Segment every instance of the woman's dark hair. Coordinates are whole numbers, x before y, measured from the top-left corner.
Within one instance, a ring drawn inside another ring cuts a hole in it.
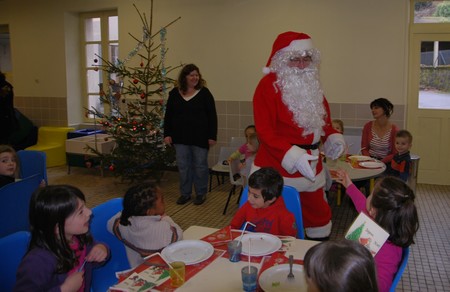
[[[374,220],[389,233],[389,240],[394,244],[401,247],[407,247],[414,243],[414,237],[419,227],[419,222],[417,210],[414,203],[415,195],[411,188],[402,180],[396,177],[388,176],[377,181],[372,194],[371,204],[376,210],[376,214]]]
[[[85,196],[78,188],[68,185],[54,185],[37,189],[33,194],[30,202],[29,215],[31,235],[31,239],[28,251],[36,247],[45,249],[53,253],[57,259],[56,273],[66,273],[72,269],[77,263],[77,259],[75,253],[70,247],[65,236],[65,220],[76,211],[78,207],[78,199],[85,202]],[[80,243],[80,249],[82,249],[88,244],[92,243],[92,236],[88,233],[80,235],[76,235]],[[54,234],[57,229],[57,235]]]
[[[157,199],[157,195],[158,185],[153,182],[144,182],[134,186],[129,189],[124,196],[123,203],[123,208],[120,219],[120,224],[125,226],[132,225],[128,219],[132,216],[146,216],[147,210],[153,207]]]
[[[334,291],[337,292],[354,292],[358,291],[365,292],[377,292],[378,290],[375,265],[373,257],[369,251],[362,245],[355,241],[343,239],[336,241],[326,241],[314,246],[307,251],[304,258],[304,266],[306,277],[316,285],[320,292]]]
[[[277,170],[273,168],[269,167],[263,167],[250,175],[248,185],[249,183],[249,187],[260,190],[265,202],[272,199],[278,197],[282,194],[283,186],[283,179]]]
[[[178,86],[179,90],[183,93],[186,93],[187,89],[187,85],[186,76],[190,74],[191,72],[196,71],[199,75],[199,81],[197,85],[196,84],[195,89],[200,89],[205,86],[206,86],[206,81],[203,79],[199,69],[196,65],[192,64],[188,64],[184,66],[180,72],[178,79]]]
[[[384,98],[379,98],[374,100],[370,103],[370,107],[371,109],[376,106],[379,107],[381,107],[383,109],[384,113],[388,118],[392,115],[394,107],[393,105],[388,99]]]

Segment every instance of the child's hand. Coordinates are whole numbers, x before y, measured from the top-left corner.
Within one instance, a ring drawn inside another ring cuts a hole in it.
[[[239,166],[238,169],[241,170],[245,167],[245,162],[241,162],[240,164],[239,162]]]
[[[63,284],[60,287],[61,292],[69,292],[78,291],[81,287],[83,283],[84,274],[84,270],[78,272],[78,271],[74,273],[69,275],[65,280]]]
[[[344,187],[348,188],[347,187],[352,184],[352,182],[348,175],[348,174],[345,170],[341,169],[337,169],[336,172],[336,179],[335,177],[336,182],[341,183]]]
[[[86,260],[89,262],[102,262],[106,259],[108,255],[108,251],[105,245],[101,244],[98,244],[94,246],[90,252],[86,257]]]

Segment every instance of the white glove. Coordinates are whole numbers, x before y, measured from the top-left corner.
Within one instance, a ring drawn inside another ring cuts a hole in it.
[[[315,174],[309,163],[309,161],[314,160],[318,160],[318,156],[314,156],[309,154],[304,153],[306,154],[301,155],[299,159],[295,162],[295,166],[296,168],[303,176],[312,181],[315,181]]]
[[[326,156],[326,157],[330,158],[334,160],[338,159],[344,152],[346,145],[345,141],[342,134],[333,134],[328,137],[324,144],[324,152]]]

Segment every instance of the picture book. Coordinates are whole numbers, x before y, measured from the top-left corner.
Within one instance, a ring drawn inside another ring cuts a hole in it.
[[[370,251],[373,256],[377,255],[376,254],[386,241],[389,237],[389,233],[388,233],[374,221],[368,216],[365,213],[361,212],[352,224],[349,229],[345,236],[346,239],[357,241],[364,246]]]

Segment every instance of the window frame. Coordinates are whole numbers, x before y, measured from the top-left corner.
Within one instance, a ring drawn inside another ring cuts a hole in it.
[[[120,39],[119,32],[117,32],[117,40],[109,40],[109,17],[114,16],[118,17],[118,13],[117,10],[108,10],[106,11],[101,11],[80,13],[80,27],[81,25],[80,34],[81,68],[81,78],[82,98],[83,100],[82,105],[85,112],[89,105],[89,99],[93,96],[99,95],[100,89],[95,93],[89,92],[88,85],[88,71],[92,71],[99,72],[100,76],[100,82],[104,83],[103,89],[106,93],[108,88],[107,82],[108,80],[108,73],[102,70],[94,71],[99,63],[88,65],[88,59],[92,59],[92,56],[87,56],[86,53],[87,52],[86,47],[93,44],[100,44],[100,54],[104,60],[111,60],[110,51],[110,46],[115,43],[118,48]],[[86,19],[90,18],[100,18],[100,24],[101,36],[99,41],[86,41]],[[87,114],[85,114],[83,118],[84,122],[94,122],[95,118]],[[103,112],[107,113],[111,110],[108,105],[104,104]]]

